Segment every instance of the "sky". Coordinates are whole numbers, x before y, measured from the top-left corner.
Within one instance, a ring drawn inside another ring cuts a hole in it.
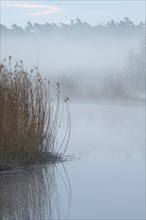
[[[28,0],[22,1],[7,1],[1,0],[0,5],[1,3],[1,16],[0,23],[9,27],[14,23],[23,27],[27,24],[27,20],[33,23],[39,23],[43,24],[47,22],[52,24],[53,22],[57,24],[61,23],[70,23],[70,19],[74,20],[79,17],[83,21],[85,21],[93,25],[104,24],[112,19],[118,22],[118,21],[123,19],[126,15],[128,17],[137,24],[141,21],[145,22],[145,0],[139,0],[136,1],[132,0],[123,0],[121,1],[117,0],[109,1],[111,0],[93,1],[80,1],[76,0],[72,1],[61,1],[63,0],[57,1],[26,1]]]

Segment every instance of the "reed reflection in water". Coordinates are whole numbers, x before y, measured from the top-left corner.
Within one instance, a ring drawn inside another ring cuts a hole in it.
[[[49,165],[25,168],[25,169],[13,172],[6,172],[0,174],[0,220],[15,219],[55,219],[66,218],[68,214],[69,209],[69,205],[71,197],[71,190],[69,181],[64,165],[60,164],[59,166],[63,166],[64,174],[61,173],[56,165],[50,165]],[[57,187],[57,183],[60,177],[61,178],[65,188],[67,195],[68,207],[64,208],[64,205]],[[68,182],[66,182],[64,178],[65,173]]]

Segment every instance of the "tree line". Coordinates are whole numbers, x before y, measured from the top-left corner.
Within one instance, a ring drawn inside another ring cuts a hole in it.
[[[72,32],[74,33],[79,32],[79,31],[83,33],[85,32],[96,33],[101,33],[108,30],[121,32],[126,31],[138,31],[142,30],[143,31],[145,27],[145,23],[143,22],[139,22],[139,24],[136,24],[127,17],[124,17],[124,19],[119,21],[120,22],[116,22],[113,20],[109,21],[105,24],[99,23],[101,24],[95,25],[91,25],[85,21],[81,21],[78,17],[76,20],[72,20],[71,19],[70,24],[61,23],[57,24],[53,23],[49,23],[47,22],[44,24],[34,23],[33,25],[29,20],[27,23],[25,27],[24,28],[16,24],[12,24],[9,28],[2,24],[0,24],[0,29],[2,34],[15,34],[22,35],[26,34],[31,35],[44,34],[48,34],[51,32],[65,32],[65,33],[74,31]]]

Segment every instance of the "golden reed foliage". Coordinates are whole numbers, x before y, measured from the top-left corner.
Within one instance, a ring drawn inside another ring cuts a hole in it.
[[[55,150],[54,145],[57,132],[60,125],[58,124],[59,116],[59,94],[60,92],[59,83],[57,83],[56,93],[55,97],[55,101],[52,100],[50,89],[50,82],[42,78],[37,69],[34,77],[31,77],[32,74],[28,74],[24,69],[22,60],[19,65],[17,62],[15,66],[12,71],[11,64],[11,55],[9,58],[9,65],[5,65],[5,59],[4,62],[0,64],[0,166],[6,165],[17,164],[25,164],[41,162],[46,161],[50,162],[59,159],[59,155],[55,154]],[[67,102],[67,99],[64,100]]]

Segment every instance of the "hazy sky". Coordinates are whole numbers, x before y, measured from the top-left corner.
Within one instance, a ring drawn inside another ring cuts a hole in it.
[[[109,0],[105,1],[80,1],[76,0],[72,1],[65,1],[59,0],[61,1],[1,1],[1,23],[7,26],[9,26],[14,23],[21,26],[25,26],[28,20],[33,23],[37,22],[38,23],[47,23],[45,22],[53,23],[51,22],[58,23],[62,22],[69,23],[71,19],[81,18],[80,19],[88,22],[91,24],[97,24],[101,23],[105,24],[109,20],[113,19],[116,21],[122,20],[126,16],[136,23],[138,23],[141,21],[145,21],[145,1],[143,0],[131,1],[133,0],[124,0],[120,1],[116,0],[112,1]]]

